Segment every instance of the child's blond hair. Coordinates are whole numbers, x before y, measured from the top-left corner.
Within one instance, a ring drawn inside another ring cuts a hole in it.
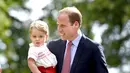
[[[35,28],[39,30],[44,32],[45,34],[49,35],[49,30],[48,26],[46,22],[39,20],[35,20],[37,21],[33,21],[30,25],[29,33],[30,32],[31,34],[32,28]]]

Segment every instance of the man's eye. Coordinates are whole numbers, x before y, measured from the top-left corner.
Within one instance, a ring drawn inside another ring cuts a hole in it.
[[[63,27],[62,28],[66,26],[62,25],[59,27]]]

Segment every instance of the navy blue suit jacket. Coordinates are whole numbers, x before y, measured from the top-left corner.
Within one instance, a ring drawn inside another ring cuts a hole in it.
[[[103,48],[101,47],[102,46],[94,42],[88,38],[84,36],[82,36],[82,37],[77,48],[76,54],[75,55],[74,60],[71,67],[70,73],[108,73],[108,71],[106,65],[107,65],[106,62],[105,57],[103,52]],[[54,53],[56,55],[58,63],[56,67],[57,71],[57,73],[61,73],[63,62],[64,55],[66,46],[66,41],[64,41],[60,39],[58,40],[52,41],[48,43],[48,47],[52,53]]]

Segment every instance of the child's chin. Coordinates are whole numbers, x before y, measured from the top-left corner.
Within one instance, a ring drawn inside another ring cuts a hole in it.
[[[41,45],[37,44],[34,46],[38,47]]]

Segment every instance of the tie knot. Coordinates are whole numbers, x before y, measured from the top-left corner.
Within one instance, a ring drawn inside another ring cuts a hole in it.
[[[72,45],[72,41],[69,41],[68,44],[70,47]]]

